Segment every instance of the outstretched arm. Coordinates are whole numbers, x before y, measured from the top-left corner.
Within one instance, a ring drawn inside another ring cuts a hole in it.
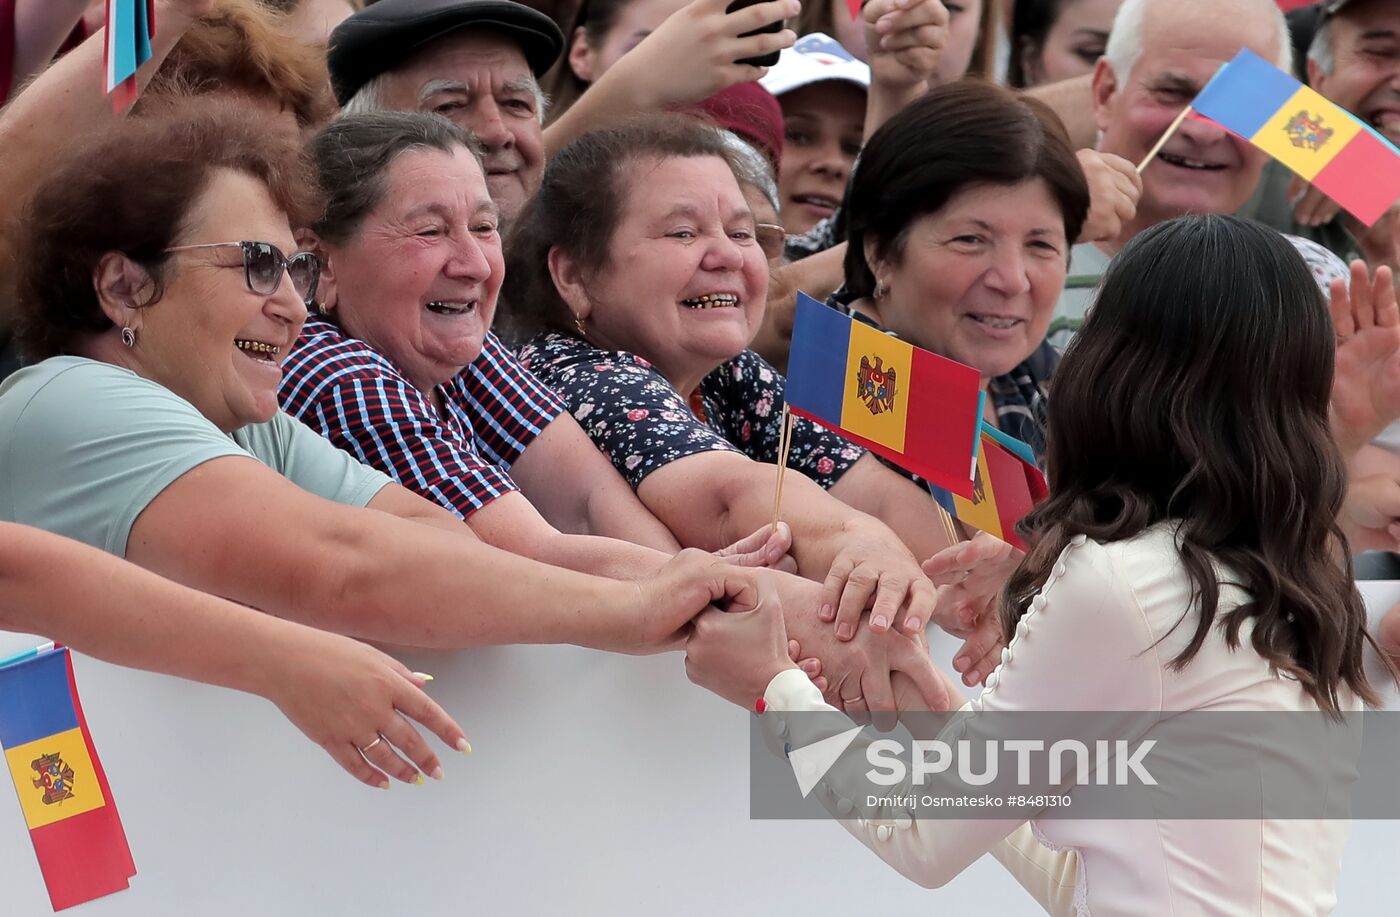
[[[548,566],[482,544],[451,514],[394,484],[384,487],[364,509],[334,503],[309,494],[254,459],[230,456],[209,460],[174,480],[145,508],[131,529],[126,557],[179,582],[321,628],[379,642],[437,648],[516,643],[571,643],[595,648],[632,651],[670,642],[696,613],[754,574],[699,552],[683,552],[643,582],[619,582]]]
[[[292,722],[354,776],[370,785],[388,787],[387,774],[412,783],[420,772],[441,778],[441,763],[401,713],[422,723],[452,748],[467,750],[466,737],[449,716],[420,690],[424,680],[379,651],[352,640],[285,621],[173,583],[95,549],[37,529],[0,523],[0,629],[40,633],[77,650],[116,664],[168,674],[261,695],[275,703]],[[382,733],[386,739],[373,752],[374,767],[356,751]],[[396,746],[413,764],[393,752]]]
[[[762,56],[792,46],[797,36],[789,29],[740,37],[772,22],[795,16],[801,9],[797,0],[769,0],[727,14],[725,10],[731,0],[695,0],[669,17],[659,27],[609,69],[570,108],[543,132],[547,153],[552,156],[575,137],[642,112],[659,112],[669,107],[696,102],[737,83],[758,80],[767,70],[735,61]]]
[[[532,441],[509,471],[533,507],[557,530],[575,535],[605,536],[673,555],[681,547],[666,526],[646,509],[611,463],[595,446],[570,413],[561,413]]]

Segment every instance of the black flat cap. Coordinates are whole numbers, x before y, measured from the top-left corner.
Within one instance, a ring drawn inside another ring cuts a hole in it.
[[[541,75],[554,64],[563,48],[563,34],[549,16],[511,0],[380,0],[348,17],[333,32],[328,43],[328,65],[336,98],[343,106],[366,82],[391,69],[434,40],[463,29],[484,28],[502,31],[517,41],[534,75]]]

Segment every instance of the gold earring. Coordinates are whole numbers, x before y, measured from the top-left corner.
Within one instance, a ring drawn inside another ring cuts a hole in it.
[[[331,308],[327,302],[321,301],[315,303],[316,310],[320,316],[329,316],[331,312]]]
[[[577,332],[580,337],[586,337],[587,334],[584,320],[581,316],[575,315],[574,320],[575,327]]]
[[[873,298],[878,300],[884,298],[888,292],[888,288],[883,280],[877,280],[873,293]]]

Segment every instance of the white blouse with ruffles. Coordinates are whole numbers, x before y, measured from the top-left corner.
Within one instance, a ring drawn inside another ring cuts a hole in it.
[[[1342,820],[1128,820],[1048,818],[1038,820],[850,819],[851,797],[868,790],[841,784],[855,774],[836,767],[818,785],[813,794],[859,840],[906,877],[928,887],[940,887],[988,851],[998,858],[1050,913],[1084,915],[1316,915],[1331,912],[1349,822]],[[964,707],[963,728],[972,733],[980,711],[1317,711],[1316,704],[1295,680],[1280,675],[1250,647],[1248,624],[1241,633],[1241,648],[1231,651],[1217,626],[1191,663],[1178,672],[1167,665],[1191,639],[1196,619],[1189,580],[1175,548],[1172,527],[1161,523],[1130,539],[1102,544],[1077,536],[1062,554],[1016,631],[980,698]],[[799,748],[807,743],[781,715],[783,711],[831,710],[801,670],[789,669],[773,679],[764,695],[770,714],[760,718],[764,728]],[[1221,584],[1221,612],[1248,599],[1238,587]],[[1346,692],[1346,710],[1361,710],[1361,703]],[[1067,792],[1049,787],[1028,792]]]

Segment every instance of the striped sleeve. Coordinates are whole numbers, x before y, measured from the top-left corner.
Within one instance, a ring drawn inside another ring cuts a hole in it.
[[[502,343],[494,333],[487,333],[480,356],[460,374],[455,383],[473,420],[475,447],[483,456],[503,468],[509,469],[541,431],[566,409],[563,401],[522,364]]]
[[[396,376],[357,374],[341,376],[334,384],[324,386],[299,415],[301,420],[364,463],[384,472],[408,489],[465,518],[498,497],[518,489],[507,473],[473,452],[464,437],[442,421],[420,392]]]

